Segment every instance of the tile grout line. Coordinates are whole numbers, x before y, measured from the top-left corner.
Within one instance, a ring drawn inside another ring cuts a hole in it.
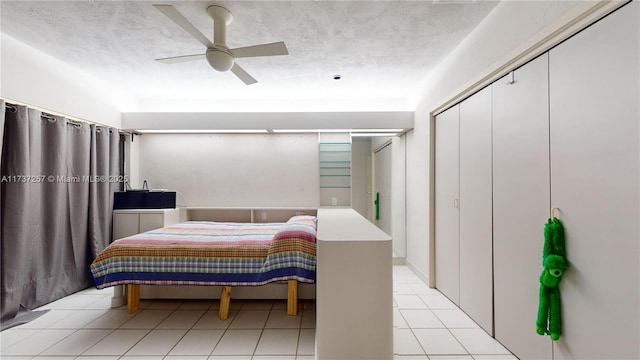
[[[23,339],[7,348],[8,349],[45,330],[53,330],[51,331],[60,330],[74,330],[68,335],[60,339],[56,343],[52,344],[38,353],[34,355],[28,355],[29,359],[37,357],[68,338],[82,329],[83,328],[67,328],[51,329],[51,327],[60,322],[64,320],[64,318],[53,323],[46,327],[42,328],[36,328],[33,330],[37,330],[35,333]],[[49,312],[57,310],[70,310],[74,311],[69,316],[74,315],[78,313],[84,309],[60,309],[50,308],[46,307],[52,304],[51,303],[35,309],[43,308],[43,310],[49,310]],[[59,299],[55,301],[62,300]],[[78,294],[76,293],[71,295]]]
[[[230,321],[224,329],[217,342],[216,342],[207,356],[208,360],[212,355],[213,357],[213,353],[217,347],[221,342],[224,336],[229,328],[231,324],[231,323],[239,311],[238,309],[234,314],[233,318]],[[207,310],[203,316],[205,316],[209,310]],[[221,329],[212,329],[215,330],[223,330]],[[193,328],[197,322],[191,327]],[[211,309],[212,305],[209,309]],[[230,312],[231,314],[231,309]]]
[[[416,341],[424,353],[425,356],[427,356],[427,360],[429,358],[426,350],[422,344],[419,340],[414,331],[414,329],[409,323],[409,322],[402,312],[399,310],[401,310],[398,306],[398,311],[409,328],[410,331]],[[418,297],[427,307],[431,312],[431,310],[428,304],[425,303],[423,299],[418,296]]]
[[[251,356],[252,358],[256,356],[256,352],[261,340],[264,333],[265,328],[269,318],[273,309],[273,304],[272,304],[266,319],[265,318],[265,323],[264,323],[257,341],[252,354]]]
[[[295,355],[296,359],[299,355],[300,347],[300,342],[302,338],[302,319],[304,315],[305,311],[304,306],[301,306],[299,316],[300,314],[300,320],[298,328],[298,335],[296,345]]]
[[[134,344],[130,347],[122,354],[120,358],[124,357],[136,346],[152,332],[157,329],[157,327],[177,310],[177,308],[173,308],[175,309],[168,309],[173,311],[171,311],[171,312],[156,324],[153,328],[149,329],[146,334],[142,337]],[[137,310],[141,312],[120,326],[118,329],[120,329],[123,325],[139,316],[142,312],[142,311],[149,310],[164,310],[162,309],[149,309],[149,307],[149,306],[153,305],[151,304],[144,309]],[[146,330],[148,329],[138,329],[141,330]],[[134,329],[130,329],[132,330],[136,330],[135,327]],[[163,357],[165,356],[167,355],[163,355]]]
[[[164,356],[163,354],[163,359],[166,358],[187,335],[200,320],[201,319],[205,316],[208,310],[208,309],[203,311],[202,315],[196,319],[180,338],[169,350]],[[179,307],[173,312],[177,312],[181,308]],[[185,311],[197,311],[195,310],[182,310]],[[161,324],[162,322],[158,323]],[[184,301],[183,304],[184,306]],[[199,311],[201,310],[196,310]],[[183,329],[178,329],[181,330]]]

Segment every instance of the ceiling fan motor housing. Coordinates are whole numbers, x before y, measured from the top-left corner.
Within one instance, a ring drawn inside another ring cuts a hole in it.
[[[206,50],[206,58],[208,62],[215,70],[223,72],[229,70],[233,67],[234,63],[234,59],[230,52],[217,48],[211,48]]]
[[[214,48],[208,48],[206,52],[206,58],[209,63],[214,69],[222,72],[230,70],[234,64],[234,58],[230,51],[226,47],[226,26],[231,22],[233,18],[229,10],[220,6],[213,5],[208,7],[207,11],[214,21]]]

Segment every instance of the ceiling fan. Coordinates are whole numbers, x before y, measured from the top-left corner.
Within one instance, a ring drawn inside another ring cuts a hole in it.
[[[212,17],[214,24],[214,41],[213,43],[205,36],[171,5],[164,5],[154,4],[153,6],[206,47],[206,52],[203,54],[188,55],[155,59],[160,62],[170,64],[182,62],[206,59],[210,65],[216,70],[223,72],[230,70],[241,80],[247,85],[253,84],[258,81],[250,75],[234,61],[236,58],[265,56],[288,55],[288,51],[283,41],[279,42],[229,49],[226,43],[226,27],[233,19],[231,12],[223,7],[215,5],[209,6],[207,9],[208,14]]]

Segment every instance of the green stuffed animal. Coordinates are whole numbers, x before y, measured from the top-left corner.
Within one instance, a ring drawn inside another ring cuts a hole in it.
[[[560,338],[562,328],[561,323],[561,305],[559,285],[563,274],[567,268],[566,253],[564,242],[564,230],[561,222],[557,218],[550,219],[545,227],[545,242],[543,250],[543,270],[539,278],[540,282],[539,304],[538,313],[536,324],[538,334],[542,335],[549,334],[550,338],[554,341]]]

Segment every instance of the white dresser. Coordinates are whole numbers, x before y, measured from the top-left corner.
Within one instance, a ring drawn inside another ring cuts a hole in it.
[[[175,224],[179,222],[179,209],[122,209],[113,211],[113,240],[114,240],[163,227]]]

